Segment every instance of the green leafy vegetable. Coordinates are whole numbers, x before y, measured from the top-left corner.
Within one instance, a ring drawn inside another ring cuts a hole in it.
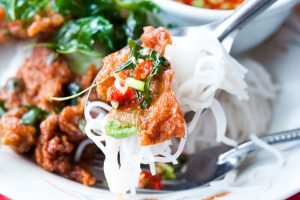
[[[159,7],[158,7],[150,0],[116,0],[117,3],[122,9],[126,9],[128,11],[128,15],[126,23],[126,29],[125,27],[127,37],[130,38],[137,39],[143,32],[143,28],[145,25],[147,21],[148,16],[147,15],[148,12],[156,13],[159,12]]]
[[[18,78],[12,78],[8,79],[4,87],[5,89],[10,90],[17,91],[21,89],[21,83],[22,79]]]
[[[35,125],[43,120],[48,114],[49,113],[37,107],[33,107],[35,106],[31,107],[28,108],[30,108],[28,112],[27,112],[22,116],[21,121],[22,124],[31,125]]]
[[[139,132],[138,131],[137,127],[131,124],[125,123],[123,123],[118,120],[114,118],[111,118],[107,123],[105,129],[105,131],[106,135],[110,136],[114,138],[119,139],[125,138],[135,134]]]
[[[0,117],[2,117],[5,113],[7,111],[4,105],[4,102],[0,102]]]
[[[52,3],[53,8],[58,12],[65,15],[70,15],[81,18],[81,17],[96,16],[101,16],[106,18],[115,20],[116,19],[121,18],[120,14],[115,5],[115,4],[114,0],[75,0],[71,1],[61,0],[53,0]]]
[[[174,174],[174,169],[171,165],[164,163],[158,163],[157,166],[158,168],[161,172],[162,178],[165,179],[175,179],[176,177],[175,172]]]
[[[110,39],[109,36],[112,31],[112,24],[107,20],[98,16],[93,17],[80,18],[79,20],[70,21],[63,26],[60,30],[56,38],[57,46],[56,50],[60,53],[65,54],[77,52],[81,52],[93,56],[99,56],[99,53],[95,52],[94,46],[97,41],[102,41],[105,43],[109,44]]]
[[[181,170],[185,163],[187,163],[188,159],[188,155],[183,153],[183,154],[180,155],[177,160],[178,162],[178,164],[176,165],[174,165],[174,171],[177,172]]]
[[[118,50],[126,45],[128,37],[129,38],[137,39],[143,31],[143,27],[148,24],[147,12],[157,12],[159,9],[154,3],[149,0],[86,0],[67,1],[63,0],[53,0],[52,3],[53,8],[58,12],[64,15],[70,15],[80,20],[84,18],[101,18],[102,22],[101,25],[106,27],[101,29],[101,31],[93,30],[99,33],[100,31],[103,35],[96,37],[92,37],[93,39],[90,44],[87,39],[77,38],[77,35],[81,35],[84,31],[86,36],[89,33],[94,36],[99,34],[94,34],[90,28],[82,27],[85,25],[89,27],[90,22],[87,20],[83,20],[79,22],[76,20],[66,25],[60,30],[57,38],[61,38],[63,39],[58,41],[58,49],[60,53],[68,54],[76,52],[78,50],[95,56],[94,47],[97,42],[101,42],[105,46],[107,51],[110,52]],[[104,23],[103,20],[107,20]]]
[[[48,4],[48,0],[0,0],[0,4],[6,11],[7,15],[10,20],[29,20],[38,12],[44,9]]]
[[[108,182],[107,179],[104,179],[101,184],[104,188],[109,188]]]
[[[145,12],[149,11],[154,12],[159,12],[159,7],[158,7],[150,0],[115,0],[119,6],[125,9],[132,11],[136,11]]]
[[[87,123],[85,119],[81,119],[78,124],[78,126],[79,130],[83,133],[85,133],[85,127]]]
[[[74,82],[73,82],[67,85],[67,94],[70,95],[74,95],[80,92],[81,89],[79,84]],[[78,102],[78,98],[72,98],[74,99],[70,99],[69,102],[70,105],[76,105]]]
[[[151,73],[146,77],[145,82],[144,91],[136,91],[138,99],[142,98],[142,100],[140,106],[143,109],[148,109],[151,103],[151,96],[150,85],[153,78],[156,75],[165,67],[170,65],[167,59],[162,56],[162,55],[151,49],[143,48],[143,47],[139,45],[133,40],[128,40],[128,45],[130,49],[130,55],[126,63],[116,70],[116,73],[126,69],[135,69],[138,65],[137,61],[140,60],[148,60],[152,61],[153,65],[153,69]]]
[[[128,77],[125,81],[125,84],[132,88],[133,88],[140,91],[144,91],[145,83],[145,82],[138,80],[129,77],[129,79]]]

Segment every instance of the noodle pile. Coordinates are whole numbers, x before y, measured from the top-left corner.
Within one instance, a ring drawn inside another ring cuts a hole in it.
[[[216,142],[221,142],[233,146],[237,145],[236,139],[244,139],[249,133],[254,134],[263,132],[267,125],[266,121],[270,118],[270,113],[265,113],[268,117],[262,121],[263,116],[257,117],[260,113],[254,115],[254,111],[265,112],[269,106],[269,99],[273,98],[275,93],[267,73],[257,64],[251,70],[247,79],[249,86],[250,101],[247,103],[241,100],[248,100],[247,87],[245,79],[247,71],[244,67],[231,57],[226,52],[218,41],[209,32],[201,32],[187,37],[172,37],[173,44],[166,48],[165,57],[169,60],[174,71],[173,89],[184,114],[192,112],[195,113],[191,119],[186,122],[186,135],[179,142],[170,140],[162,143],[150,146],[139,146],[139,139],[137,134],[124,139],[116,139],[105,135],[103,126],[105,123],[105,117],[111,107],[105,103],[97,101],[89,103],[85,110],[85,116],[87,123],[85,130],[89,138],[93,140],[106,156],[104,163],[104,171],[110,190],[116,194],[125,194],[129,189],[134,196],[135,189],[138,185],[139,177],[141,170],[140,164],[148,164],[153,175],[155,174],[155,162],[170,162],[176,165],[177,159],[183,150],[188,136],[188,142],[186,146],[186,152],[193,152],[198,146],[198,141],[207,141],[210,145]],[[247,122],[255,119],[252,124]],[[228,138],[225,134],[228,129]],[[171,151],[177,148],[176,153]],[[261,122],[258,126],[256,122]],[[256,109],[257,105],[261,106]]]

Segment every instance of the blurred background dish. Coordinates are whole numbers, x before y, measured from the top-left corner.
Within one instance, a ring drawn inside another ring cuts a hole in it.
[[[274,5],[265,12],[248,24],[239,34],[236,39],[234,43],[232,53],[240,53],[252,48],[260,44],[275,32],[282,24],[286,19],[290,13],[292,9],[300,0],[278,0]],[[159,14],[159,18],[165,25],[178,26],[184,26],[199,25],[211,22],[215,20],[220,19],[229,15],[233,10],[224,10],[208,9],[191,6],[180,3],[173,0],[153,0],[163,11]]]

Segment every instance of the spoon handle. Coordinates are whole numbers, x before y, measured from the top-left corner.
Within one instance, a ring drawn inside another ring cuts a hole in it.
[[[259,14],[270,6],[278,0],[247,0],[247,1],[237,8],[231,15],[215,24],[214,25],[213,31],[216,36],[219,40],[219,41],[223,41],[229,34],[236,30],[241,28]]]
[[[219,156],[218,163],[223,163],[233,158],[244,158],[247,154],[255,151],[259,149],[259,147],[252,141],[248,141],[224,153]],[[276,144],[284,143],[293,141],[300,140],[300,127],[296,129],[288,130],[261,137],[260,139],[267,143],[271,145]]]

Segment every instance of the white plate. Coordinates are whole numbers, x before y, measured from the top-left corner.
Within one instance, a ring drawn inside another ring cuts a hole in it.
[[[159,196],[149,196],[161,199],[201,199],[220,192],[229,191],[230,193],[221,199],[284,199],[300,191],[300,141],[296,143],[280,146],[286,159],[286,164],[281,168],[276,168],[276,161],[270,154],[263,152],[253,156],[239,169],[239,173],[232,187],[215,183],[210,187],[204,188],[198,188],[191,190]],[[247,56],[253,57],[265,64],[272,73],[275,79],[281,85],[281,91],[275,103],[275,112],[271,131],[277,131],[300,127],[300,93],[299,89],[300,83],[300,55],[300,22],[294,15],[289,21],[273,38],[258,48],[247,54]],[[1,147],[0,152],[0,193],[16,200],[54,200],[79,199],[83,200],[116,199],[116,197],[107,192],[98,189],[86,187],[45,171],[32,162],[14,153],[6,147]],[[7,63],[13,50],[10,49],[10,53],[6,53],[8,48],[0,48],[0,58],[1,64],[0,71],[0,75],[4,76],[3,72],[7,72]],[[144,198],[142,195],[131,199]]]

